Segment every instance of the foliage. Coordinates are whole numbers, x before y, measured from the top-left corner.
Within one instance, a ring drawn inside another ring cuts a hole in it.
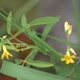
[[[25,14],[22,16],[21,20],[21,24],[17,24],[13,18],[12,15],[12,11],[11,11],[8,13],[4,10],[1,8],[0,7],[1,12],[0,13],[0,17],[2,17],[2,19],[6,21],[7,25],[7,34],[0,37],[0,51],[4,50],[3,51],[3,54],[0,55],[2,55],[1,59],[2,63],[2,68],[1,66],[0,72],[6,75],[16,78],[18,80],[73,80],[71,79],[76,80],[74,79],[78,80],[80,79],[79,74],[80,70],[79,65],[80,67],[80,56],[79,58],[73,48],[70,47],[72,43],[69,41],[69,37],[71,33],[72,29],[70,23],[69,25],[67,21],[67,25],[64,26],[66,27],[65,32],[67,37],[67,41],[64,42],[67,44],[67,50],[65,55],[64,55],[56,50],[52,47],[45,41],[47,37],[54,39],[61,42],[61,40],[54,37],[48,35],[53,26],[59,21],[60,17],[61,16],[51,17],[52,16],[46,17],[42,17],[35,19],[32,21],[28,23]],[[20,59],[14,57],[13,50],[16,53],[25,51],[30,50],[31,48],[31,51],[27,56],[26,55],[24,60]],[[35,57],[38,52],[46,56],[46,55],[49,56],[50,60],[47,62],[38,60],[34,60]],[[26,43],[23,41],[17,38],[17,36],[24,33],[29,39],[31,39],[34,44],[30,44]],[[32,67],[41,68],[47,68],[51,67],[56,71],[57,75],[55,73],[51,74],[47,72],[40,71],[38,70],[32,69]],[[37,30],[33,29],[32,30],[33,26],[39,27],[39,25],[44,25],[45,27],[42,33],[41,34],[37,32],[35,31]],[[18,31],[15,34],[11,33],[15,30],[12,28],[14,28]],[[12,42],[12,41],[10,41],[14,39],[18,42]],[[71,52],[75,55],[70,55],[72,54],[69,52]],[[73,58],[77,60],[75,62],[73,59]],[[13,61],[9,59],[13,58]],[[12,52],[9,53],[9,51],[13,51]],[[41,35],[41,37],[37,36],[40,35]],[[61,61],[66,61],[66,63],[64,62]],[[59,64],[56,63],[58,62]],[[5,45],[5,49],[4,47]],[[4,15],[5,14],[7,15]]]

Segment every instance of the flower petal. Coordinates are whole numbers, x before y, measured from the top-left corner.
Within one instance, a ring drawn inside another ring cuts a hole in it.
[[[76,62],[72,59],[69,61],[72,63]]]
[[[8,51],[6,48],[5,44],[3,47],[3,53],[1,57],[3,60],[5,56],[8,60],[10,55],[11,58],[12,57],[14,56],[10,53]]]
[[[66,62],[66,64],[69,64],[70,62],[71,61],[67,59]]]
[[[65,61],[66,59],[65,58],[61,58],[61,61]]]
[[[74,58],[77,56],[73,55],[70,57]]]

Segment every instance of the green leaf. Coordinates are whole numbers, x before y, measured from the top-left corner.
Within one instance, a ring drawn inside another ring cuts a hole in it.
[[[31,51],[30,54],[30,55],[27,60],[33,60],[38,51],[38,50],[35,49]],[[29,67],[31,66],[27,64],[27,67]]]
[[[10,11],[8,15],[7,22],[7,33],[10,34],[11,34],[11,26],[12,16],[12,12]]]
[[[58,22],[59,18],[60,17],[56,17],[57,20],[56,19],[53,23],[47,24],[47,25],[44,29],[42,35],[42,39],[45,40],[48,34],[53,26],[53,24],[54,26],[56,22]]]
[[[30,26],[41,25],[47,24],[54,23],[58,21],[59,21],[59,17],[55,18],[57,17],[44,17],[36,19],[29,23]]]
[[[45,40],[48,34],[53,26],[56,22],[55,22],[51,24],[48,24],[43,31],[42,35],[42,39]]]
[[[44,55],[47,55],[47,52],[45,48],[40,44],[39,45],[39,41],[38,43],[35,39],[34,41],[34,42],[38,51],[42,52]],[[32,31],[32,36],[33,34],[34,38],[36,37],[36,33],[35,35],[34,31]],[[30,33],[31,33],[31,32],[30,31]]]
[[[62,56],[61,54],[52,47],[47,43],[38,37],[37,35],[33,34],[33,32],[31,32],[28,34],[31,39],[32,39],[34,43],[37,43],[35,44],[41,47],[39,48],[43,50],[44,48],[44,51],[43,51],[42,51],[44,55],[44,52],[45,51],[49,52],[51,54],[53,55],[51,56],[55,57],[53,58],[58,60],[59,58],[59,61]]]
[[[27,26],[27,22],[26,17],[27,16],[23,15],[21,21],[22,26],[25,27]]]
[[[27,60],[26,63],[33,66],[43,68],[49,67],[53,66],[53,64],[48,62],[40,61],[31,61]]]
[[[27,80],[68,80],[68,78],[66,78],[56,75],[44,72],[32,69],[18,65],[15,64],[10,62],[4,61],[3,62],[0,72],[4,74],[15,78]]]
[[[7,49],[17,51],[17,50],[14,46],[10,45],[11,46],[7,45],[6,44]]]
[[[47,55],[47,51],[46,48],[45,48],[40,44],[37,43],[39,42],[34,41],[36,46],[37,50],[41,52],[45,55]]]
[[[16,59],[15,60],[16,65],[17,64],[21,64],[23,61],[24,60]]]
[[[29,55],[28,60],[33,60],[38,51],[35,49],[30,52],[30,57]]]
[[[23,28],[19,29],[13,36],[13,38],[19,35],[25,31],[25,29]]]

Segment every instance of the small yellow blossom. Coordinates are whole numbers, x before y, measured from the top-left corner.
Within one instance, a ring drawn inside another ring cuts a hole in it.
[[[64,23],[64,28],[67,35],[70,35],[72,31],[72,25],[71,25],[67,22]]]
[[[75,58],[75,55],[72,55],[71,57],[70,52],[67,52],[66,55],[65,54],[63,58],[61,58],[61,61],[66,61],[66,64],[72,63],[76,62],[72,59]]]
[[[8,51],[6,48],[5,44],[3,47],[3,53],[1,57],[3,60],[5,56],[8,60],[10,55],[11,58],[12,57],[14,56],[10,53]]]

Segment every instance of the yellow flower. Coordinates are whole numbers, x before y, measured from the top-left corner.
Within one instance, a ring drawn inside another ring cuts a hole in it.
[[[66,64],[72,63],[76,62],[72,59],[75,58],[75,55],[72,55],[72,57],[68,51],[65,56],[64,54],[64,57],[60,59],[62,60],[60,61],[66,61]]]
[[[64,28],[67,35],[70,35],[72,31],[72,25],[71,25],[67,22],[64,23]]]
[[[1,57],[3,59],[5,56],[8,60],[10,55],[10,57],[13,57],[13,55],[7,51],[5,44],[3,47],[3,53]]]

